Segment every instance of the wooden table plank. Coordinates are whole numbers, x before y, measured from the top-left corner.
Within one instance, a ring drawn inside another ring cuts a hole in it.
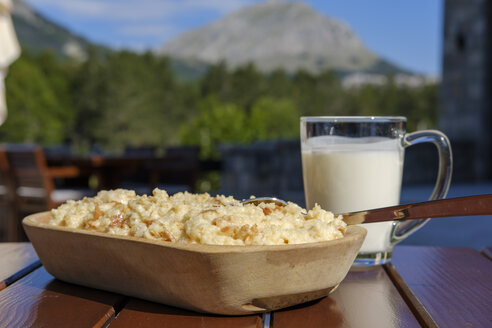
[[[485,248],[480,252],[489,259],[492,260],[492,247],[486,247],[488,248]]]
[[[42,264],[39,261],[38,257],[30,243],[0,243],[0,291],[26,274],[34,270]]]
[[[449,248],[404,246],[396,248],[393,254],[393,264],[413,292],[437,324],[441,327],[492,327],[492,262],[475,250],[467,248]]]
[[[433,328],[439,327],[432,317],[413,292],[402,277],[398,272],[391,262],[390,262],[383,265],[386,272],[399,292],[402,296],[406,303],[414,314],[422,327]]]
[[[368,271],[350,272],[338,288],[330,296],[318,301],[273,313],[272,322],[274,328],[305,327],[420,327],[418,322],[402,298],[382,267],[378,266]]]
[[[114,317],[115,309],[124,301],[122,296],[62,282],[56,279],[41,267],[0,292],[0,327],[102,327]]]
[[[242,316],[228,316],[208,315],[184,310],[168,306],[136,299],[132,299],[125,306],[117,316],[115,320],[111,322],[110,328],[121,328],[126,327],[130,328],[137,327],[179,327],[222,328],[234,327],[239,328],[257,328],[261,327],[262,321],[260,315]]]

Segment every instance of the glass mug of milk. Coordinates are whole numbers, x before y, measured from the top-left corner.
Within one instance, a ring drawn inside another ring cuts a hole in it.
[[[406,134],[406,117],[301,117],[301,146],[304,189],[307,209],[319,204],[322,208],[339,214],[349,212],[391,206],[399,204],[403,171],[404,149],[409,146],[424,142],[433,142],[437,147],[439,158],[439,170],[436,184],[430,199],[444,198],[449,188],[452,169],[452,156],[449,141],[443,133],[435,130],[424,130]],[[362,224],[369,231],[353,266],[370,266],[390,261],[394,245],[423,225],[427,220],[413,220],[405,222],[387,222]]]

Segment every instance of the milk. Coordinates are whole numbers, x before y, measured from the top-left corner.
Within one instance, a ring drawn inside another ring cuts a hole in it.
[[[304,186],[307,208],[311,208],[317,203],[324,209],[337,213],[342,213],[395,205],[399,204],[403,164],[403,150],[398,139],[393,139],[377,137],[357,138],[352,138],[332,136],[321,136],[308,139],[306,143],[302,145],[302,159]],[[368,233],[360,252],[365,253],[381,252],[390,250],[390,238],[393,222],[383,222],[362,225],[367,229]]]

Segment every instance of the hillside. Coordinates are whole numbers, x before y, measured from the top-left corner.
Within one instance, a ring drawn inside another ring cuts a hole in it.
[[[107,52],[111,49],[102,45],[97,45],[82,37],[77,35],[60,25],[46,18],[21,0],[14,0],[13,5],[12,18],[18,39],[21,46],[36,53],[47,50],[52,51],[57,57],[62,59],[73,58],[80,60],[84,60],[87,55],[87,51],[90,46],[97,48],[101,52]],[[203,75],[207,68],[206,64],[198,61],[177,59],[171,58],[171,64],[172,68],[179,79],[184,81],[193,80]]]
[[[317,13],[303,3],[291,2],[266,2],[240,10],[206,26],[185,33],[155,50],[156,54],[170,56],[172,67],[178,78],[183,81],[194,80],[205,73],[208,65],[224,60],[233,68],[251,62],[265,72],[278,68],[291,72],[302,69],[317,73],[325,69],[333,69],[343,77],[350,76],[354,71],[375,74],[405,73],[402,69],[380,58],[366,47],[352,30],[345,24]],[[73,33],[64,27],[44,17],[21,0],[15,0],[12,16],[18,38],[23,47],[35,52],[46,50],[52,51],[60,58],[75,58],[81,60],[87,57],[87,50],[91,45],[103,52],[112,51],[108,47],[93,44],[88,40]]]
[[[45,18],[35,11],[21,0],[13,0],[14,5],[12,14],[12,18],[19,41],[22,46],[35,52],[49,49],[55,53],[58,57],[64,58],[68,57],[80,59],[85,58],[87,49],[91,43],[85,39],[72,33],[63,27]]]
[[[383,60],[366,48],[356,34],[345,24],[334,19],[326,17],[314,11],[305,4],[297,2],[266,2],[237,11],[217,21],[198,29],[192,30],[179,36],[157,49],[156,53],[183,59],[214,63],[224,60],[233,68],[251,62],[264,71],[270,71],[277,68],[283,68],[291,73],[302,68],[316,73],[328,68],[344,73],[358,71],[378,73],[391,73],[402,71],[395,66]]]

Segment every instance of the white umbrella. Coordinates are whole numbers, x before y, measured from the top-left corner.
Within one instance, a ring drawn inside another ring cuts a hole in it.
[[[11,0],[0,0],[0,126],[6,118],[7,114],[4,79],[7,73],[7,69],[10,64],[17,59],[20,54],[20,48],[14,29],[10,15],[12,4]]]

